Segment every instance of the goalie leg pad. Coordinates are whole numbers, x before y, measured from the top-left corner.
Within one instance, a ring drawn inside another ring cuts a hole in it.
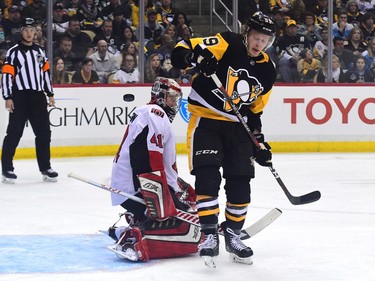
[[[197,253],[199,244],[202,238],[202,235],[199,227],[174,218],[163,221],[146,222],[144,225],[144,242],[146,243],[150,259],[168,258],[184,256],[191,254]]]
[[[122,234],[117,244],[116,250],[122,250],[120,251],[126,252],[127,248],[130,248],[135,251],[136,254],[138,259],[131,259],[134,261],[138,260],[143,261],[147,261],[149,260],[149,256],[148,249],[143,237],[141,230],[137,227],[128,227]]]
[[[155,172],[145,173],[137,175],[141,185],[140,191],[142,194],[146,204],[148,214],[151,219],[156,220],[163,220],[169,217],[175,216],[177,215],[177,211],[175,206],[167,183],[165,171],[157,171]]]

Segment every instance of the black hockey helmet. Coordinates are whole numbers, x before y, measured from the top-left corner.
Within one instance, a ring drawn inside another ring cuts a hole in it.
[[[151,90],[151,98],[150,103],[159,105],[166,113],[171,123],[179,110],[181,103],[182,94],[181,87],[175,80],[167,78],[161,77],[157,77]],[[168,96],[171,99],[175,102],[175,105],[169,105],[166,100]]]
[[[275,40],[276,32],[276,25],[275,20],[271,17],[262,13],[263,12],[257,11],[247,20],[244,31],[243,36],[244,34],[244,42],[247,47],[247,37],[248,33],[252,30],[255,30],[261,33],[271,36],[269,43],[265,49],[266,49],[271,46],[274,40]]]
[[[262,13],[263,12],[257,11],[259,12],[255,12],[247,21],[246,24],[245,32],[246,34],[250,32],[250,30],[256,30],[260,32],[271,36],[275,36],[276,30],[276,24],[273,18],[269,16]]]
[[[35,27],[35,22],[33,18],[24,18],[21,23],[21,27],[25,27],[30,26]]]

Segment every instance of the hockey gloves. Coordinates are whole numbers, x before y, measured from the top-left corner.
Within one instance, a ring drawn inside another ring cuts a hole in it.
[[[199,71],[205,75],[207,77],[209,77],[216,72],[218,62],[214,55],[207,49],[205,45],[201,44],[197,44],[199,45],[196,45],[191,55],[191,63],[195,64]]]
[[[264,135],[260,133],[254,135],[260,146],[260,148],[256,148],[256,150],[254,153],[255,160],[259,165],[267,167],[271,167],[272,165],[272,152],[270,151],[271,147],[268,143],[264,141]]]

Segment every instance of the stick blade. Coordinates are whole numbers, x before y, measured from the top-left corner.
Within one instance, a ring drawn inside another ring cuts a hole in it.
[[[314,191],[312,192],[299,197],[295,197],[291,198],[290,202],[294,205],[301,205],[310,203],[318,201],[321,197],[321,195],[320,191]]]

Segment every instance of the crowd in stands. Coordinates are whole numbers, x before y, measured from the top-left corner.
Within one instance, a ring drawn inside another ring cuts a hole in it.
[[[139,57],[144,55],[144,82],[153,83],[157,75],[175,79],[178,83],[190,83],[195,73],[194,69],[180,70],[171,66],[171,53],[177,41],[197,36],[186,14],[175,8],[171,0],[54,0],[53,5],[53,84],[75,83],[84,84],[102,84],[111,83],[115,84],[136,83],[140,82]],[[277,24],[277,34],[274,42],[267,52],[277,66],[279,82],[291,83],[324,82],[328,81],[328,65],[327,50],[329,34],[328,25],[328,0],[238,0],[239,8],[239,20],[244,24],[250,15],[259,10],[274,17]],[[332,74],[333,82],[348,83],[375,83],[375,0],[334,0],[333,23],[332,35],[333,41]],[[35,43],[45,48],[47,47],[46,30],[46,21],[47,17],[46,0],[1,0],[0,5],[1,12],[0,31],[0,67],[7,50],[20,39],[20,20],[25,17],[32,17],[38,22]],[[139,1],[144,1],[144,37],[139,39]],[[232,0],[224,0],[228,7],[232,7]],[[145,50],[139,50],[141,39]]]

